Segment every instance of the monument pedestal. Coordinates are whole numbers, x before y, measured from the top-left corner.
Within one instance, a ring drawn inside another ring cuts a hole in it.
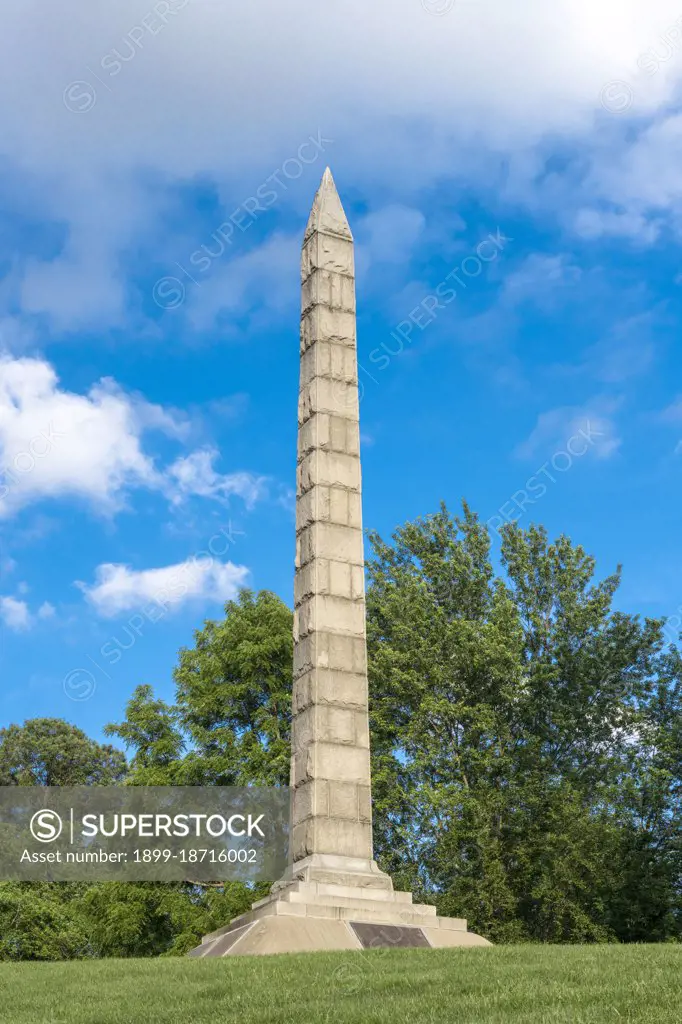
[[[378,948],[437,948],[461,946],[490,946],[487,940],[467,930],[466,920],[438,917],[434,906],[412,904],[412,894],[391,889],[328,883],[294,881],[253,906],[252,910],[205,937],[200,945],[189,955],[197,957],[214,957]]]
[[[274,885],[270,896],[222,929],[210,934],[191,955],[203,957],[379,947],[489,945],[486,940],[467,931],[465,920],[438,918],[434,907],[413,905],[411,894],[394,892],[391,879],[373,861],[371,788],[362,513],[354,251],[353,237],[332,177],[327,168],[314,201],[303,242],[297,483],[291,785],[292,800],[290,866],[285,877]]]

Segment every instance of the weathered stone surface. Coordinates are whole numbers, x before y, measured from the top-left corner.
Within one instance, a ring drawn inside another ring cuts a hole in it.
[[[367,703],[363,537],[362,532],[357,359],[356,351],[354,261],[352,235],[330,172],[326,171],[315,199],[305,235],[301,263],[302,298],[297,491],[293,719],[292,723],[293,843],[292,877],[298,876],[297,862],[306,859],[305,878],[315,879],[314,857],[332,855],[346,859],[345,874],[351,873],[354,860],[362,874],[374,879],[381,873],[370,869],[372,854],[369,740]]]

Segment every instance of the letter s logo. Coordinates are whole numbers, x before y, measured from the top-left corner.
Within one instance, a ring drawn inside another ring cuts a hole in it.
[[[52,810],[45,809],[35,813],[31,819],[30,824],[30,830],[35,839],[41,842],[51,842],[57,839],[62,832],[63,824],[59,814]]]

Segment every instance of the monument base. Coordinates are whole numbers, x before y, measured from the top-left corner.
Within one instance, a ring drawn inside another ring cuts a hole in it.
[[[353,889],[356,894],[358,890],[381,890],[384,896],[376,896],[367,892],[366,896],[370,898],[386,898],[386,892],[393,894],[393,883],[391,877],[380,869],[375,860],[328,854],[313,854],[290,865],[284,877],[273,885],[271,893],[279,897],[297,883],[313,883],[327,887],[331,885],[335,892],[340,887]],[[299,892],[312,892],[311,888],[295,889]]]
[[[428,905],[413,905],[411,893],[396,892],[391,889],[317,882],[283,881],[269,897],[254,904],[251,911],[235,919],[228,925],[204,937],[202,944],[189,953],[195,957],[215,957],[379,948],[439,948],[461,946],[490,946],[487,940],[469,931],[465,920],[437,916],[435,907]]]

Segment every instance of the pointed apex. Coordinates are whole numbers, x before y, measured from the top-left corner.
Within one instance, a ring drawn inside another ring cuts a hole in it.
[[[324,173],[313,203],[304,238],[304,245],[315,232],[319,233],[336,235],[352,241],[353,237],[335,185],[331,170],[327,167]]]

